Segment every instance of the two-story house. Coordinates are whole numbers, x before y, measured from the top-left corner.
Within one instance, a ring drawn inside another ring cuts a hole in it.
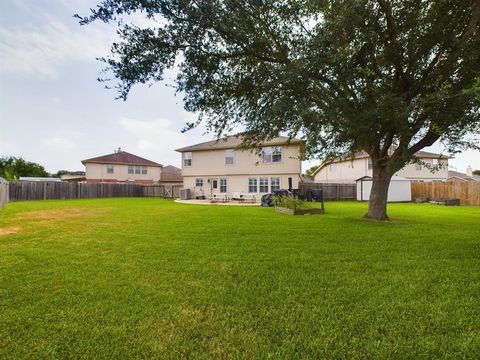
[[[130,153],[123,151],[120,148],[112,154],[110,154],[84,160],[82,162],[85,166],[85,176],[87,183],[110,182],[130,182],[142,184],[151,184],[158,183],[161,179],[162,165],[152,161]]]
[[[200,196],[211,197],[219,195],[224,195],[231,197],[234,193],[238,193],[254,195],[258,199],[264,194],[280,189],[297,188],[301,178],[301,140],[284,137],[278,137],[264,143],[260,151],[240,149],[242,140],[240,136],[229,136],[222,139],[205,142],[175,150],[182,154],[182,172],[184,188],[190,189],[192,196]]]
[[[351,157],[347,156],[338,158],[333,161],[322,164],[313,174],[315,182],[322,183],[353,183],[358,179],[367,176],[372,176],[372,164],[370,156],[365,152],[360,152]],[[420,151],[415,154],[421,161],[418,163],[407,164],[404,168],[395,173],[394,175],[415,181],[446,181],[448,177],[448,162],[449,156],[442,155],[424,151]]]

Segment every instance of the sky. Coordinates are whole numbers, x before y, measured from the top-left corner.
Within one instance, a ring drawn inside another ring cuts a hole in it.
[[[2,0],[0,4],[0,156],[9,155],[19,156],[44,165],[48,171],[53,173],[61,169],[72,170],[84,170],[81,160],[111,153],[118,148],[166,165],[180,166],[180,154],[173,149],[213,139],[213,134],[206,134],[203,126],[186,133],[180,132],[186,123],[195,119],[195,115],[187,112],[183,108],[182,97],[167,83],[157,83],[150,87],[146,85],[135,85],[126,101],[116,100],[116,90],[109,90],[96,80],[101,74],[104,64],[95,58],[108,55],[111,43],[117,38],[114,24],[95,23],[81,27],[73,14],[86,15],[99,2],[95,0]],[[450,162],[452,168],[464,172],[468,165],[480,170],[480,152],[468,151],[457,155]],[[426,150],[437,152],[444,151],[438,143]],[[303,163],[303,170],[321,161],[312,160]],[[133,16],[132,21],[136,23],[145,23],[141,16]],[[172,80],[174,73],[169,72],[165,78]]]

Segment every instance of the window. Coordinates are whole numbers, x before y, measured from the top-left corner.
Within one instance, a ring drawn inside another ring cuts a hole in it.
[[[183,166],[191,166],[192,164],[192,153],[190,152],[186,152],[184,153],[183,154]]]
[[[128,165],[128,174],[147,174],[147,166],[133,165]]]
[[[259,181],[259,192],[262,193],[268,193],[268,178],[260,178]]]
[[[439,163],[438,159],[432,159],[432,166],[434,167],[438,167]]]
[[[373,167],[372,160],[369,156],[368,158],[368,168],[370,171]]]
[[[330,172],[335,172],[336,170],[336,164],[330,164]]]
[[[280,190],[280,178],[276,177],[272,177],[271,180],[271,190],[272,192],[278,190]]]
[[[114,166],[111,164],[107,164],[109,165],[106,165],[107,170],[107,174],[113,174],[114,172]]]
[[[281,162],[282,158],[282,148],[280,147],[264,147],[262,150],[262,158],[264,163],[272,163]]]
[[[422,165],[420,163],[416,163],[415,165],[415,169],[418,171],[421,171],[422,169]]]
[[[234,150],[230,149],[226,150],[225,151],[225,163],[226,165],[230,165],[234,163]]]
[[[203,187],[203,179],[199,178],[197,178],[195,184],[196,187]]]
[[[226,193],[227,191],[227,179],[223,178],[221,179],[220,180],[220,192],[222,193]]]
[[[218,187],[218,181],[219,180],[215,179],[213,180],[212,181],[212,189],[217,189]]]
[[[249,178],[249,183],[248,190],[249,188],[249,193],[257,193],[257,179],[255,178]]]

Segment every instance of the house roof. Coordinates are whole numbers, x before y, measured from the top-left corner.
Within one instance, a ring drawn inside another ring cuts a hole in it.
[[[160,181],[163,182],[182,182],[183,180],[181,172],[181,169],[171,165],[169,165],[162,168],[161,176]]]
[[[242,142],[242,136],[237,135],[234,135],[210,141],[204,142],[181,148],[175,150],[181,152],[186,152],[206,150],[238,148]],[[303,141],[299,139],[291,139],[284,136],[280,136],[264,142],[261,144],[270,146],[288,144],[298,144]]]
[[[139,165],[144,165],[158,167],[162,167],[162,165],[158,163],[152,161],[124,151],[120,150],[114,153],[93,158],[82,160],[82,164],[90,163],[113,164]]]
[[[330,161],[325,162],[320,165],[312,174],[313,176],[326,166],[330,164],[335,163],[357,159],[367,158],[371,156],[364,151],[359,151],[352,156],[350,155],[343,155],[336,158]],[[415,153],[415,157],[422,158],[443,159],[447,159],[452,158],[452,156],[439,154],[425,151],[419,151]]]
[[[448,173],[448,178],[450,178],[454,177],[468,181],[480,181],[480,176],[476,175],[469,176],[469,175],[457,171],[449,170]]]

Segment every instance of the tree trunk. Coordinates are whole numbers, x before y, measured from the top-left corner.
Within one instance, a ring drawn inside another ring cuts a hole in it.
[[[368,204],[368,211],[364,217],[368,219],[381,220],[388,220],[387,211],[387,201],[388,191],[390,183],[391,178],[393,174],[384,167],[377,167],[373,166],[373,180],[372,187]]]

